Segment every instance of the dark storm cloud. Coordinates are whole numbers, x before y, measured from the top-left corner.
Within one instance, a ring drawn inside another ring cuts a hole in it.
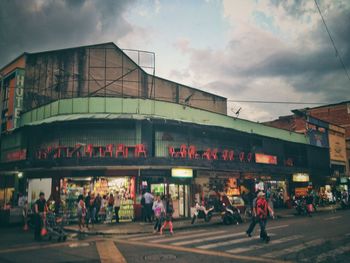
[[[113,33],[113,36],[119,38],[126,35],[127,32],[131,30],[131,25],[123,18],[123,14],[127,7],[135,1],[126,1],[108,0],[104,1],[92,0],[28,0],[24,1],[16,0],[1,0],[0,5],[0,67],[7,63],[15,57],[24,52],[39,51],[62,48],[87,44],[100,43],[102,38],[106,41],[114,41],[118,40],[106,38]]]
[[[261,62],[247,69],[239,71],[232,70],[232,74],[259,77],[279,77],[283,78],[288,82],[293,85],[294,89],[301,92],[306,92],[323,93],[330,101],[337,100],[344,100],[350,98],[344,98],[344,94],[346,94],[350,87],[350,81],[347,76],[337,54],[332,45],[322,22],[320,21],[315,31],[311,35],[303,36],[313,40],[314,47],[295,50],[288,49],[276,52],[266,58]],[[350,74],[350,25],[350,8],[335,12],[328,16],[326,21],[339,52],[349,74]]]

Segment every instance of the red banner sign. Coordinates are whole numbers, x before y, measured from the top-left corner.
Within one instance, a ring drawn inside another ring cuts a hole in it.
[[[255,156],[256,163],[271,164],[277,165],[277,156],[276,156],[261,154],[256,153]]]
[[[26,151],[27,153],[26,149],[22,149],[22,150],[15,151],[7,153],[6,156],[5,161],[8,162],[21,160],[25,160],[26,158]]]

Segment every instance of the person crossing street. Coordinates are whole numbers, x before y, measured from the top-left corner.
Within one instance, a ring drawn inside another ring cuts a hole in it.
[[[269,211],[271,216],[273,217],[274,216],[274,212],[270,206],[265,198],[265,193],[261,192],[258,195],[256,202],[256,212],[258,220],[260,227],[260,236],[267,244],[270,240],[270,238],[268,235],[266,231],[266,226],[267,222],[268,212]]]

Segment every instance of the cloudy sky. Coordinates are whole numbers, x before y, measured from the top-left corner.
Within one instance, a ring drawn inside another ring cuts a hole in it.
[[[290,110],[315,105],[269,104],[245,103],[236,101],[271,101],[331,103],[350,100],[350,80],[340,62],[338,55],[342,58],[350,75],[350,0],[317,0],[320,8],[339,53],[334,50],[319,13],[313,0],[190,0],[132,0],[126,1],[106,0],[0,0],[0,67],[23,52],[32,52],[113,41],[122,48],[140,49],[156,52],[156,74],[160,76],[229,98],[228,113],[231,114],[241,108],[240,117],[255,121],[267,121],[282,115],[290,115]]]

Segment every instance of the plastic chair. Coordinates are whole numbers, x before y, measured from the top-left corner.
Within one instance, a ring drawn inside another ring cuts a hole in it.
[[[107,144],[109,145],[106,145],[104,153],[103,151],[103,156],[107,156],[107,154],[111,157],[113,157],[113,146],[115,145],[111,144]]]
[[[77,157],[80,157],[81,153],[80,152],[80,148],[83,146],[80,144],[76,144],[74,148],[70,151],[69,149],[66,156],[70,158],[73,157],[74,153]]]
[[[187,156],[187,145],[183,144],[180,146],[180,152],[177,153],[179,157],[180,156],[182,158],[186,158]]]
[[[209,148],[202,154],[202,158],[206,158],[208,160],[212,159],[211,158],[211,149]]]
[[[136,157],[140,157],[141,153],[142,155],[143,153],[144,157],[147,157],[145,146],[144,144],[137,144],[135,150],[135,155]]]
[[[224,161],[225,159],[225,161],[229,159],[229,151],[227,150],[223,150],[222,155],[223,156],[221,156]]]
[[[231,150],[229,152],[229,160],[232,161],[234,160],[234,152],[235,151]]]
[[[211,153],[211,157],[215,160],[218,160],[218,155],[217,157],[218,149],[214,149]]]
[[[249,162],[253,161],[252,160],[253,155],[250,151],[247,156],[248,163]]]
[[[243,162],[245,155],[245,153],[244,152],[240,152],[239,157],[240,161]]]
[[[92,157],[93,153],[93,145],[91,144],[89,144],[85,146],[85,151],[84,149],[85,155],[89,155],[89,157]]]
[[[126,156],[125,151],[125,145],[123,144],[118,144],[116,148],[115,157],[118,157],[119,154],[122,154],[122,157],[126,157],[125,154]]]
[[[170,156],[170,157],[175,158],[173,157],[177,157],[177,153],[175,151],[174,147],[170,146],[168,148],[168,152]]]
[[[188,152],[188,157],[191,159],[195,159],[199,158],[199,154],[198,154],[195,146],[191,145],[190,147],[189,145]]]

